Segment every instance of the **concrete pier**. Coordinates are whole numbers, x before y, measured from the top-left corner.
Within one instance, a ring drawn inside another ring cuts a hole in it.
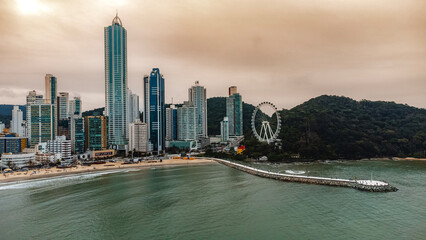
[[[397,188],[392,186],[387,183],[382,181],[368,180],[354,180],[342,179],[328,178],[308,176],[304,176],[288,174],[284,174],[266,171],[247,166],[222,159],[210,158],[215,161],[222,164],[245,172],[254,175],[261,177],[290,182],[306,183],[311,184],[323,185],[343,187],[347,187],[357,189],[362,191],[377,192],[394,192],[398,190]]]

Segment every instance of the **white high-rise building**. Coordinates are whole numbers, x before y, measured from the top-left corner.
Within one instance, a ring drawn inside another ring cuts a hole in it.
[[[169,141],[176,140],[177,138],[177,110],[175,106],[176,105],[172,105],[168,108],[166,108],[166,140]]]
[[[224,117],[223,121],[221,121],[221,142],[227,142],[229,139],[229,122],[228,117]]]
[[[177,117],[178,127],[177,131],[178,135],[178,139],[181,140],[190,141],[188,140],[198,141],[198,133],[197,128],[198,124],[198,119],[197,108],[191,104],[187,102],[185,102],[183,106],[177,109]]]
[[[12,112],[12,120],[10,126],[11,129],[10,130],[11,133],[15,133],[19,135],[21,137],[25,136],[25,129],[23,125],[23,113],[19,108],[19,106],[14,106]]]
[[[198,135],[203,137],[207,137],[208,133],[207,132],[207,104],[206,89],[202,86],[200,86],[199,81],[196,81],[194,86],[188,89],[189,101],[189,103],[196,107],[197,119],[197,133]]]
[[[49,140],[47,143],[47,148],[50,153],[59,153],[61,154],[63,159],[66,160],[70,160],[71,156],[71,140],[66,140],[66,137],[64,136],[58,136],[54,139],[56,140]]]
[[[26,98],[26,137],[31,138],[31,116],[30,105],[36,103],[34,102],[38,102],[41,103],[43,100],[43,95],[38,95],[35,90],[31,90],[33,91],[30,91]]]
[[[69,105],[69,93],[65,92],[59,92],[58,101],[58,120],[67,120],[69,115],[68,111]]]
[[[131,123],[129,125],[129,151],[141,152],[145,153],[148,152],[148,125],[149,124],[138,121],[137,122]]]
[[[139,105],[139,97],[137,94],[133,94],[130,89],[129,91],[128,89],[128,98],[129,96],[128,105],[128,115],[129,113],[128,119],[129,123],[136,122],[138,121],[136,120],[140,120]]]
[[[80,98],[81,97],[74,97],[74,99],[73,100],[69,100],[68,107],[68,117],[73,117],[75,115],[79,115],[77,116],[82,117],[82,102]]]

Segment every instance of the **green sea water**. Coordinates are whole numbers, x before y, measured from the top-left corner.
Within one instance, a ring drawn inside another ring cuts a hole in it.
[[[283,182],[256,177],[219,164],[157,168],[136,170],[121,170],[102,173],[95,173],[16,183],[0,184],[0,239],[387,239],[426,239],[426,162],[413,161],[349,161],[305,164],[253,164],[257,167],[280,172],[296,173],[315,176],[354,178],[372,178],[384,180],[399,188],[399,192],[383,193],[372,193],[344,188]]]

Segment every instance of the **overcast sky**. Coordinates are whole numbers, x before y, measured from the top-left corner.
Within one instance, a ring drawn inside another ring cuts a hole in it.
[[[236,85],[245,102],[256,104],[262,101],[271,101],[281,108],[291,108],[312,98],[323,94],[342,95],[359,100],[363,99],[393,101],[419,107],[426,108],[426,0],[204,0],[90,0],[0,0],[0,57],[0,104],[24,104],[28,91],[35,89],[44,95],[44,77],[47,72],[57,76],[59,91],[65,91],[74,96],[81,96],[84,110],[104,106],[104,27],[110,25],[117,9],[128,35],[128,69],[130,89],[141,96],[141,107],[143,90],[142,79],[154,67],[159,67],[166,80],[166,100],[177,103],[187,100],[187,89],[197,80],[206,87],[208,97],[226,96],[228,86]]]

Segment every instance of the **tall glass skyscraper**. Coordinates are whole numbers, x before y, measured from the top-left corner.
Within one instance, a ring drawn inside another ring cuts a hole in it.
[[[243,108],[242,97],[237,91],[237,87],[233,86],[229,88],[229,97],[227,97],[226,102],[226,116],[228,117],[229,129],[229,135],[232,136],[239,136],[243,135]]]
[[[207,137],[207,106],[206,89],[202,86],[199,85],[199,81],[196,81],[194,86],[190,87],[188,91],[189,99],[189,103],[196,107],[197,119],[197,133],[198,135],[203,137]]]
[[[51,74],[46,74],[45,79],[45,95],[46,103],[51,104],[55,104],[56,99],[57,95],[57,81],[56,77]]]
[[[128,86],[127,77],[127,34],[126,30],[122,25],[121,19],[119,18],[117,14],[113,20],[111,26],[105,27],[104,31],[105,51],[105,114],[108,118],[108,137],[109,145],[117,146],[120,150],[127,144],[128,140],[127,102],[128,98],[127,93]]]
[[[57,98],[57,106],[58,120],[67,120],[68,118],[68,113],[69,97],[69,93],[67,92],[59,92],[59,96]]]
[[[144,112],[145,110],[144,118],[144,122],[148,123],[149,139],[150,150],[154,152],[159,153],[165,150],[166,124],[165,101],[165,90],[164,79],[160,72],[159,68],[153,68],[151,74],[144,76]]]
[[[81,117],[77,115],[75,115],[70,118],[69,127],[70,131],[71,149],[72,153],[77,154],[83,153],[84,151],[85,138],[84,129],[84,118]]]
[[[29,119],[30,123],[31,137],[30,144],[32,148],[39,143],[46,142],[55,138],[55,116],[54,105],[45,103],[44,100],[38,102],[37,101],[30,105],[29,109],[26,110],[30,112],[30,117]]]

